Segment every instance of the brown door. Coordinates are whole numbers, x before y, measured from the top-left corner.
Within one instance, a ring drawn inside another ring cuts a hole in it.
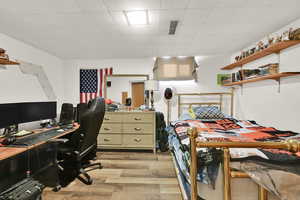
[[[138,107],[144,104],[144,82],[134,82],[136,83],[132,83],[132,106],[134,107]]]

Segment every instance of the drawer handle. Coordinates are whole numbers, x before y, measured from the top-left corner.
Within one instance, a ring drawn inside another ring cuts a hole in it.
[[[104,140],[105,142],[109,142],[111,140],[106,138]]]
[[[110,118],[108,117],[103,118],[106,120],[110,120]]]
[[[108,131],[112,129],[105,127],[104,130]]]
[[[134,118],[136,121],[140,121],[142,119],[137,117],[136,117]]]
[[[141,139],[135,138],[134,141],[139,142],[141,142]]]
[[[134,128],[134,130],[139,131],[143,130],[140,128]]]

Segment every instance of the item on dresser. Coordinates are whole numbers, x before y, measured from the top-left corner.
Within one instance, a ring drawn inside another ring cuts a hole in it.
[[[0,59],[10,60],[9,59],[9,58],[7,54],[5,54],[6,51],[2,48],[0,48]]]
[[[229,74],[218,74],[217,77],[217,83],[218,85],[222,85],[228,83],[232,82],[231,81],[231,75]]]
[[[277,35],[275,42],[278,43],[282,41],[282,35],[278,36]]]
[[[273,44],[274,40],[274,37],[270,36],[268,36],[268,44],[269,46]]]
[[[250,79],[260,76],[260,70],[258,69],[243,69],[245,70],[240,70],[241,74],[242,72],[243,80],[245,80]]]
[[[133,105],[132,104],[132,99],[130,98],[126,98],[126,104],[124,105],[129,106]]]
[[[295,30],[290,32],[290,36],[289,37],[290,40],[300,40],[300,28],[299,28]]]
[[[258,51],[263,50],[265,47],[265,45],[263,41],[260,41],[257,45],[257,47]]]
[[[277,63],[272,63],[274,64],[269,64],[259,67],[260,73],[260,75],[265,75],[274,74],[278,74],[279,72],[279,64]]]
[[[113,112],[119,110],[119,109],[118,105],[114,104],[106,104],[106,111]]]

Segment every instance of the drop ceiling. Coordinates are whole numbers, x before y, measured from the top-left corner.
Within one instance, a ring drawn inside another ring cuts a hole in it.
[[[0,32],[48,52],[64,59],[91,59],[114,58],[134,58],[160,56],[228,54],[240,49],[293,21],[300,17],[300,0],[294,0],[165,0],[21,0],[0,0]],[[135,27],[129,26],[124,17],[123,10],[142,10],[148,9],[150,17],[150,25]],[[168,35],[170,20],[180,20],[175,35]]]

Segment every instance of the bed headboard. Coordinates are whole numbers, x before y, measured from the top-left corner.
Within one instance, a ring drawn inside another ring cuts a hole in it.
[[[234,88],[232,88],[231,92],[217,93],[181,93],[177,94],[178,98],[178,117],[180,117],[181,113],[183,107],[189,106],[190,107],[194,105],[199,105],[210,106],[214,105],[219,106],[219,107],[222,112],[224,105],[224,97],[229,97],[229,102],[228,104],[230,108],[230,115],[233,116],[234,96]],[[217,100],[209,102],[207,101],[201,101],[197,100],[196,102],[183,102],[183,98],[186,97],[216,97],[215,99]]]

